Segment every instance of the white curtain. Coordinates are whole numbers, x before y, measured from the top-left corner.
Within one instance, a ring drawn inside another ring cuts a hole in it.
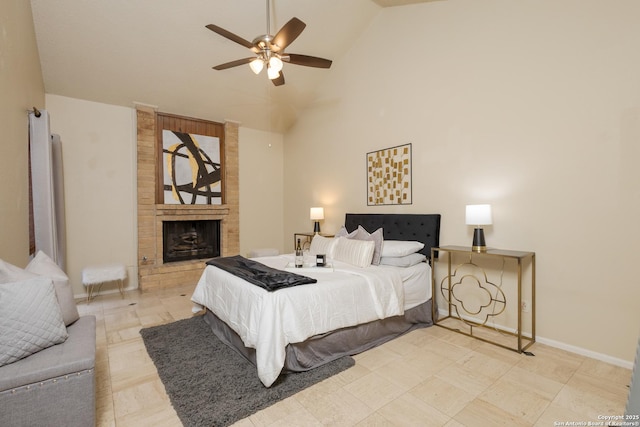
[[[36,252],[41,249],[65,271],[64,248],[65,235],[64,222],[64,200],[62,174],[62,156],[60,139],[58,135],[52,136],[50,132],[49,117],[47,110],[41,110],[38,118],[32,111],[29,115],[30,135],[30,151],[34,225]]]

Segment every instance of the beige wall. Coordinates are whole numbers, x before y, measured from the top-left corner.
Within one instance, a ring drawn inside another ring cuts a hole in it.
[[[241,254],[246,256],[250,250],[265,248],[274,248],[280,252],[284,251],[283,230],[283,138],[281,134],[272,133],[241,127],[239,131],[240,185],[240,240]]]
[[[315,205],[325,206],[324,232],[336,231],[346,212],[442,213],[441,244],[471,245],[471,229],[464,224],[465,204],[492,203],[495,223],[485,229],[489,246],[537,252],[538,330],[539,340],[631,366],[640,328],[640,281],[635,262],[640,236],[640,81],[640,25],[640,2],[633,0],[598,1],[511,0],[452,0],[384,9],[345,57],[335,61],[321,96],[285,137],[285,237],[300,229],[309,229],[308,208]],[[413,205],[405,206],[367,207],[365,196],[365,152],[406,143],[413,143]]]
[[[0,258],[21,267],[27,266],[29,253],[28,208],[28,121],[27,110],[35,106],[40,109],[44,109],[44,88],[33,24],[30,2],[21,0],[0,0],[0,147],[2,154],[0,158],[0,173],[3,181],[0,187]]]
[[[81,279],[82,269],[87,266],[109,263],[122,263],[128,268],[127,286],[137,288],[137,274],[135,157],[136,149],[134,109],[110,105],[47,94],[46,103],[50,115],[51,131],[60,135],[62,141],[67,239],[67,272],[76,295],[85,293]]]

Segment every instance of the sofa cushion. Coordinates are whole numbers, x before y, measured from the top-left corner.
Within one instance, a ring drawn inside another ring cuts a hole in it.
[[[14,362],[56,344],[64,342],[68,336],[51,278],[39,277],[25,281],[0,284],[0,331],[0,366]]]

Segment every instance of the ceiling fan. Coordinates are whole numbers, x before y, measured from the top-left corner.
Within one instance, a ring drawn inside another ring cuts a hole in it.
[[[253,51],[256,55],[214,66],[214,70],[223,70],[245,64],[249,64],[253,72],[258,75],[266,65],[268,78],[277,86],[283,85],[285,81],[282,71],[283,62],[304,66],[320,68],[330,68],[332,61],[327,59],[311,56],[296,54],[285,53],[285,49],[300,35],[307,25],[299,19],[294,17],[285,24],[274,36],[270,35],[270,2],[267,0],[267,34],[258,36],[251,42],[218,26],[211,24],[205,26],[210,30]]]

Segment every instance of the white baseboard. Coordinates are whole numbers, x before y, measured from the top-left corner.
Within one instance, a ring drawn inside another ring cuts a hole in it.
[[[536,338],[536,342],[587,357],[621,367],[628,369],[633,369],[634,362],[621,359],[608,355],[554,340],[538,336]],[[490,326],[507,332],[514,333],[515,329],[505,327],[498,325],[492,325]],[[447,316],[447,311],[439,308],[438,312],[443,317]],[[481,323],[480,321],[471,317],[464,317],[465,319]],[[523,337],[530,338],[532,334],[522,333]]]
[[[634,362],[632,361],[628,361],[611,356],[561,342],[542,337],[536,337],[536,342],[560,349],[591,358],[617,366],[632,370]]]

